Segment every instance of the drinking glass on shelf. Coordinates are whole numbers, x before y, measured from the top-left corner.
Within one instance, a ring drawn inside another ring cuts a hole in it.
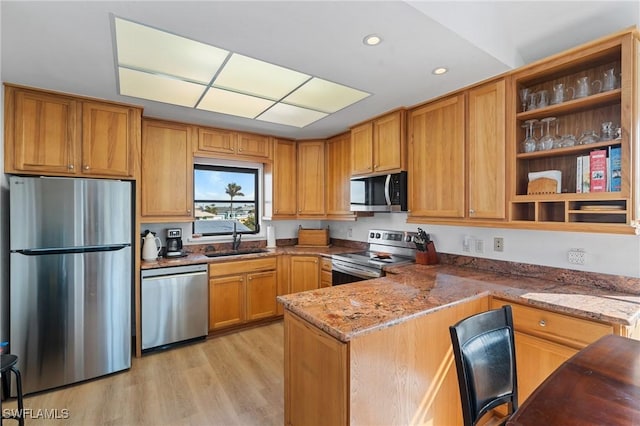
[[[562,136],[560,144],[562,148],[571,147],[577,144],[576,139],[574,135],[572,134],[566,134]]]
[[[529,96],[529,102],[527,107],[527,111],[535,110],[537,107],[537,98],[536,93],[530,93]]]
[[[539,150],[548,150],[553,148],[555,138],[550,134],[550,123],[556,120],[556,117],[548,117],[541,119],[541,122],[546,124],[546,131],[545,135],[541,137],[541,138],[538,142],[538,146]]]
[[[578,140],[578,145],[584,145],[598,142],[600,139],[597,133],[593,130],[588,130],[583,132],[581,136]]]
[[[615,75],[614,68],[612,68],[605,71],[604,74],[602,87],[602,91],[607,91],[615,89],[617,86],[616,76]]]
[[[529,88],[523,88],[519,90],[519,94],[522,108],[521,111],[523,112],[527,110],[527,103],[529,98],[530,90]]]
[[[612,140],[614,137],[614,132],[613,123],[609,121],[607,122],[603,122],[601,126],[602,134],[601,140],[605,141],[606,140]]]
[[[526,137],[522,144],[523,149],[522,149],[524,153],[534,152],[536,149],[536,145],[537,141],[533,135],[534,129],[534,124],[539,120],[533,119],[527,120],[523,126],[526,132]]]
[[[538,98],[537,108],[543,108],[548,106],[549,104],[548,91],[546,90],[540,90],[538,93]]]

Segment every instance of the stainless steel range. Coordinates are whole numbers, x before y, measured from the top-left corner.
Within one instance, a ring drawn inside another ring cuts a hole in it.
[[[416,250],[413,238],[418,234],[413,232],[373,229],[369,231],[368,237],[369,249],[363,252],[339,254],[332,255],[332,282],[334,286],[384,276],[383,267],[415,262]]]

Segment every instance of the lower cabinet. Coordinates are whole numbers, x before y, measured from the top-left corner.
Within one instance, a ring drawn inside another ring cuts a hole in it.
[[[558,367],[581,349],[605,335],[614,333],[613,326],[589,320],[574,317],[496,298],[491,298],[490,309],[497,309],[504,305],[512,305],[515,333],[517,373],[518,377],[518,398],[522,402]]]
[[[321,268],[320,273],[320,288],[328,287],[332,287],[332,264],[330,258],[320,257],[320,264]]]
[[[216,330],[277,315],[277,304],[276,300],[277,288],[276,257],[269,257],[259,259],[218,263],[212,263],[209,267],[209,330]]]
[[[289,293],[295,293],[303,291],[318,289],[320,286],[320,277],[319,260],[318,256],[302,256],[292,255],[290,262],[290,289]]]

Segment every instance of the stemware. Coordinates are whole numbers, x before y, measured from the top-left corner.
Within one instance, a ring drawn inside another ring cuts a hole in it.
[[[539,100],[538,98],[537,108],[543,108],[548,106],[549,104],[548,91],[546,90],[540,90],[538,93]]]
[[[583,132],[581,136],[578,140],[578,145],[584,145],[598,142],[600,139],[598,134],[593,130],[588,130]]]
[[[527,110],[527,103],[529,98],[530,90],[529,88],[523,88],[519,90],[519,94],[521,103],[522,109],[523,112]]]
[[[539,151],[552,149],[554,144],[554,137],[550,133],[550,123],[556,119],[556,117],[548,117],[541,119],[541,123],[546,123],[546,131],[545,135],[541,137],[537,144],[538,149]]]
[[[523,152],[527,153],[535,151],[537,142],[533,133],[534,131],[534,124],[539,121],[536,119],[531,119],[525,121],[524,127],[526,132],[526,137],[522,144]]]
[[[537,98],[536,93],[530,93],[529,96],[529,102],[527,107],[527,111],[535,110],[537,107]]]

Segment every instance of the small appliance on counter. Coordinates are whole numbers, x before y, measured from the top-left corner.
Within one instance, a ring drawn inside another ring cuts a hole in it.
[[[181,229],[168,229],[167,232],[166,247],[166,251],[165,256],[168,258],[177,257],[181,257],[185,256],[183,249],[183,244],[181,236]]]

